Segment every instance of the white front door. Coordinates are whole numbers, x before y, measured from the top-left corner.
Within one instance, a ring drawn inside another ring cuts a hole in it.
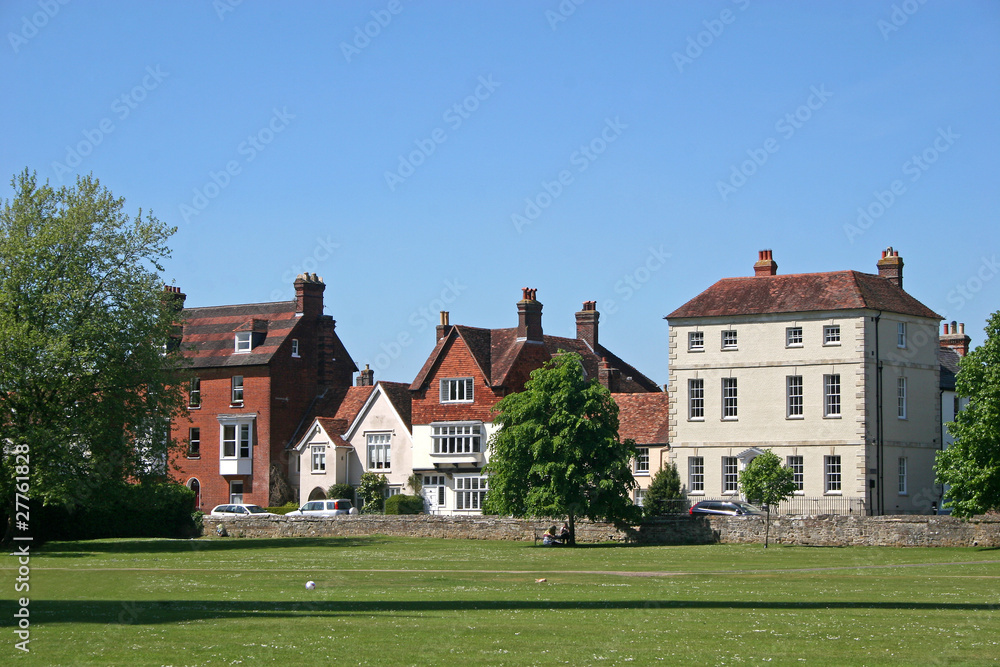
[[[424,475],[423,482],[422,494],[427,504],[427,508],[428,514],[436,514],[441,513],[445,505],[445,479],[444,475]]]

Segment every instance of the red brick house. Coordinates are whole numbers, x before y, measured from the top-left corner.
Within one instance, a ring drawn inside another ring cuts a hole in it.
[[[658,385],[600,344],[598,336],[599,314],[593,301],[586,302],[576,315],[577,335],[573,338],[544,335],[541,322],[542,304],[536,300],[536,290],[525,288],[518,304],[518,324],[516,328],[488,329],[449,324],[449,313],[443,311],[434,349],[410,386],[412,405],[413,471],[423,475],[424,493],[430,513],[479,513],[489,482],[481,473],[486,460],[486,443],[493,430],[492,409],[504,395],[522,390],[531,373],[560,351],[580,353],[587,376],[597,378],[614,393],[662,392]]]
[[[323,312],[324,282],[314,274],[300,274],[294,283],[295,299],[290,301],[183,309],[182,346],[190,365],[184,386],[188,399],[188,420],[176,420],[172,425],[173,439],[187,445],[171,458],[175,477],[198,493],[197,506],[206,512],[219,503],[242,502],[266,506],[282,500],[279,489],[287,488],[288,461],[284,450],[326,388],[351,386],[356,366],[335,331],[335,321]],[[168,288],[182,304],[185,297],[178,288]]]

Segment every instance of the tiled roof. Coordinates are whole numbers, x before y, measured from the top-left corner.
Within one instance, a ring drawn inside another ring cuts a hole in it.
[[[323,417],[317,417],[315,421],[321,425],[326,433],[331,436],[345,433],[349,426],[348,420]]]
[[[412,432],[412,397],[407,383],[379,381],[378,384],[403,421],[407,429]]]
[[[672,319],[821,311],[868,309],[935,319],[942,318],[885,277],[853,271],[728,278],[721,280],[667,316]]]
[[[300,320],[296,315],[296,301],[285,301],[259,304],[247,304],[183,309],[184,319],[182,345],[185,356],[195,368],[266,365]],[[235,331],[250,331],[261,338],[249,353],[235,353]]]
[[[463,340],[490,386],[503,388],[518,369],[518,360],[530,353],[537,344],[517,339],[515,328],[503,329],[485,329],[453,324],[444,337],[438,342],[411,385],[409,390],[420,390],[450,340],[459,338]],[[660,392],[660,386],[599,344],[596,354],[583,340],[555,336],[543,335],[544,355],[547,359],[561,351],[576,352],[581,355],[588,377],[598,377],[600,358],[606,358],[611,366],[619,371],[619,388],[637,391]],[[537,359],[537,355],[531,355],[531,359]]]
[[[955,385],[956,375],[959,369],[959,363],[962,357],[955,350],[945,347],[939,347],[937,355],[940,368],[940,390],[955,391]]]
[[[616,393],[612,395],[619,408],[619,435],[621,439],[632,438],[638,445],[668,445],[669,415],[668,394],[664,392],[651,392],[649,393]]]

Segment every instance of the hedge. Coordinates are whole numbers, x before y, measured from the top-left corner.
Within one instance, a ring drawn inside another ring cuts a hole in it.
[[[424,502],[423,497],[400,494],[396,494],[385,500],[384,514],[419,514],[423,512],[424,508]]]

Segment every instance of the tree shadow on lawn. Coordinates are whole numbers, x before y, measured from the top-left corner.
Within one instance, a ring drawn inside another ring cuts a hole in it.
[[[179,539],[175,540],[160,538],[85,541],[49,542],[32,554],[42,556],[60,558],[88,557],[97,554],[123,554],[156,553],[171,554],[195,552],[221,552],[297,548],[344,548],[373,546],[389,541],[383,536],[368,536],[364,537],[294,537],[272,538],[224,538]]]
[[[368,601],[301,601],[291,602],[259,601],[161,600],[157,601],[67,600],[45,600],[33,599],[31,603],[32,623],[45,624],[80,623],[109,624],[153,624],[215,619],[275,618],[379,613],[412,614],[431,612],[510,611],[518,610],[557,611],[599,610],[692,610],[707,609],[728,611],[755,610],[883,610],[959,612],[1000,611],[1000,604],[899,602],[772,602],[746,601],[656,600],[587,601],[513,600]],[[14,617],[15,601],[0,601],[1,616],[0,627],[16,627],[18,619]]]

